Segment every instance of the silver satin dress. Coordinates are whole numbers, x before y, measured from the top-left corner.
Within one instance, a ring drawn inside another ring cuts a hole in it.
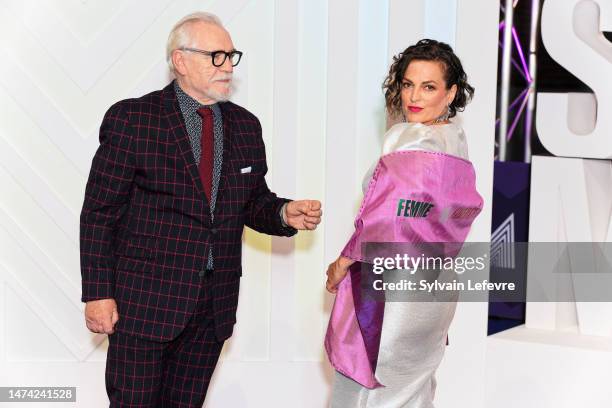
[[[440,294],[444,302],[436,301],[439,297],[435,294],[412,293],[408,291],[401,293],[387,291],[376,377],[386,387],[370,390],[337,372],[335,375],[330,408],[434,408],[433,402],[436,388],[435,372],[441,361],[445,350],[448,330],[456,310],[456,299],[451,295],[452,301],[448,301],[447,295]],[[385,135],[382,154],[403,150],[424,150],[442,152],[468,159],[467,145],[464,131],[454,123],[443,125],[428,126],[417,123],[401,123],[392,127]],[[405,277],[405,270],[385,271],[384,281],[397,281]],[[367,187],[375,165],[365,175],[363,184],[364,194]],[[452,276],[445,276],[443,271],[438,280],[452,280]],[[431,271],[417,271],[425,279],[428,272],[431,276]]]

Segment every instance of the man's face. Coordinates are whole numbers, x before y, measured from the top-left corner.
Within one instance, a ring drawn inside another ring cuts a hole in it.
[[[220,67],[213,66],[212,57],[198,53],[178,50],[173,52],[173,59],[180,85],[185,92],[203,104],[210,104],[228,99],[231,93],[231,88],[233,68],[228,57]],[[188,27],[191,40],[188,47],[211,52],[220,50],[228,52],[233,51],[234,47],[228,32],[218,26],[209,23],[195,22]]]

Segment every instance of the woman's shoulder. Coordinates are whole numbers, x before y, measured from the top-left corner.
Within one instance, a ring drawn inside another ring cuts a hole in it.
[[[421,136],[425,137],[446,136],[450,137],[457,136],[464,138],[465,134],[463,128],[459,125],[453,122],[437,125],[425,125],[421,123],[411,122],[402,122],[395,124],[386,131],[384,138],[385,142],[390,139],[392,140],[396,140],[401,137],[412,136]]]
[[[449,123],[440,125],[432,125],[428,126],[420,123],[400,123],[393,126],[386,132],[383,148],[383,154],[401,150],[422,150],[442,152],[458,156],[463,158],[467,158],[467,146],[464,132],[460,125],[450,122]]]
[[[394,125],[385,132],[383,147],[383,155],[399,149],[403,146],[408,139],[415,140],[413,139],[418,139],[418,135],[423,133],[425,130],[425,126],[419,123],[400,122]]]
[[[440,134],[452,136],[455,135],[464,136],[465,132],[461,126],[455,122],[449,121],[448,123],[439,125],[435,125],[427,126],[431,132],[441,133]]]
[[[444,152],[464,159],[469,160],[468,154],[467,141],[464,130],[460,125],[450,121],[448,124],[430,126],[433,139],[444,141]]]
[[[388,129],[385,133],[383,140],[386,142],[390,139],[395,139],[407,129],[411,128],[412,124],[405,122],[401,122],[395,124]]]

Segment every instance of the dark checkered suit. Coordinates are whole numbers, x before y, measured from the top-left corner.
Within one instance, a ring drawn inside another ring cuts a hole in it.
[[[224,147],[223,162],[213,223],[174,90],[172,84],[140,98],[121,101],[112,106],[105,115],[100,131],[100,146],[93,159],[80,220],[80,242],[82,285],[82,301],[111,298],[116,300],[120,317],[115,329],[120,334],[155,342],[166,342],[177,338],[188,324],[200,297],[202,278],[210,243],[212,243],[215,271],[208,283],[211,302],[208,313],[217,340],[221,342],[230,336],[234,326],[241,270],[241,239],[244,225],[267,234],[290,236],[297,232],[292,228],[283,227],[279,215],[280,208],[287,201],[270,192],[264,179],[267,169],[260,124],[257,118],[245,109],[230,102],[220,103],[224,124]],[[241,173],[241,169],[250,168],[250,173]]]

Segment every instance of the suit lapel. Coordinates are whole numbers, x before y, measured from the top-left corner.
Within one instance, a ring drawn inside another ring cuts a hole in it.
[[[196,188],[199,192],[202,199],[207,209],[206,214],[210,214],[210,208],[202,183],[192,150],[191,145],[182,114],[174,90],[174,84],[172,81],[163,91],[164,105],[169,126],[169,130],[174,141],[178,146],[179,151],[183,158],[187,166],[188,171]]]

